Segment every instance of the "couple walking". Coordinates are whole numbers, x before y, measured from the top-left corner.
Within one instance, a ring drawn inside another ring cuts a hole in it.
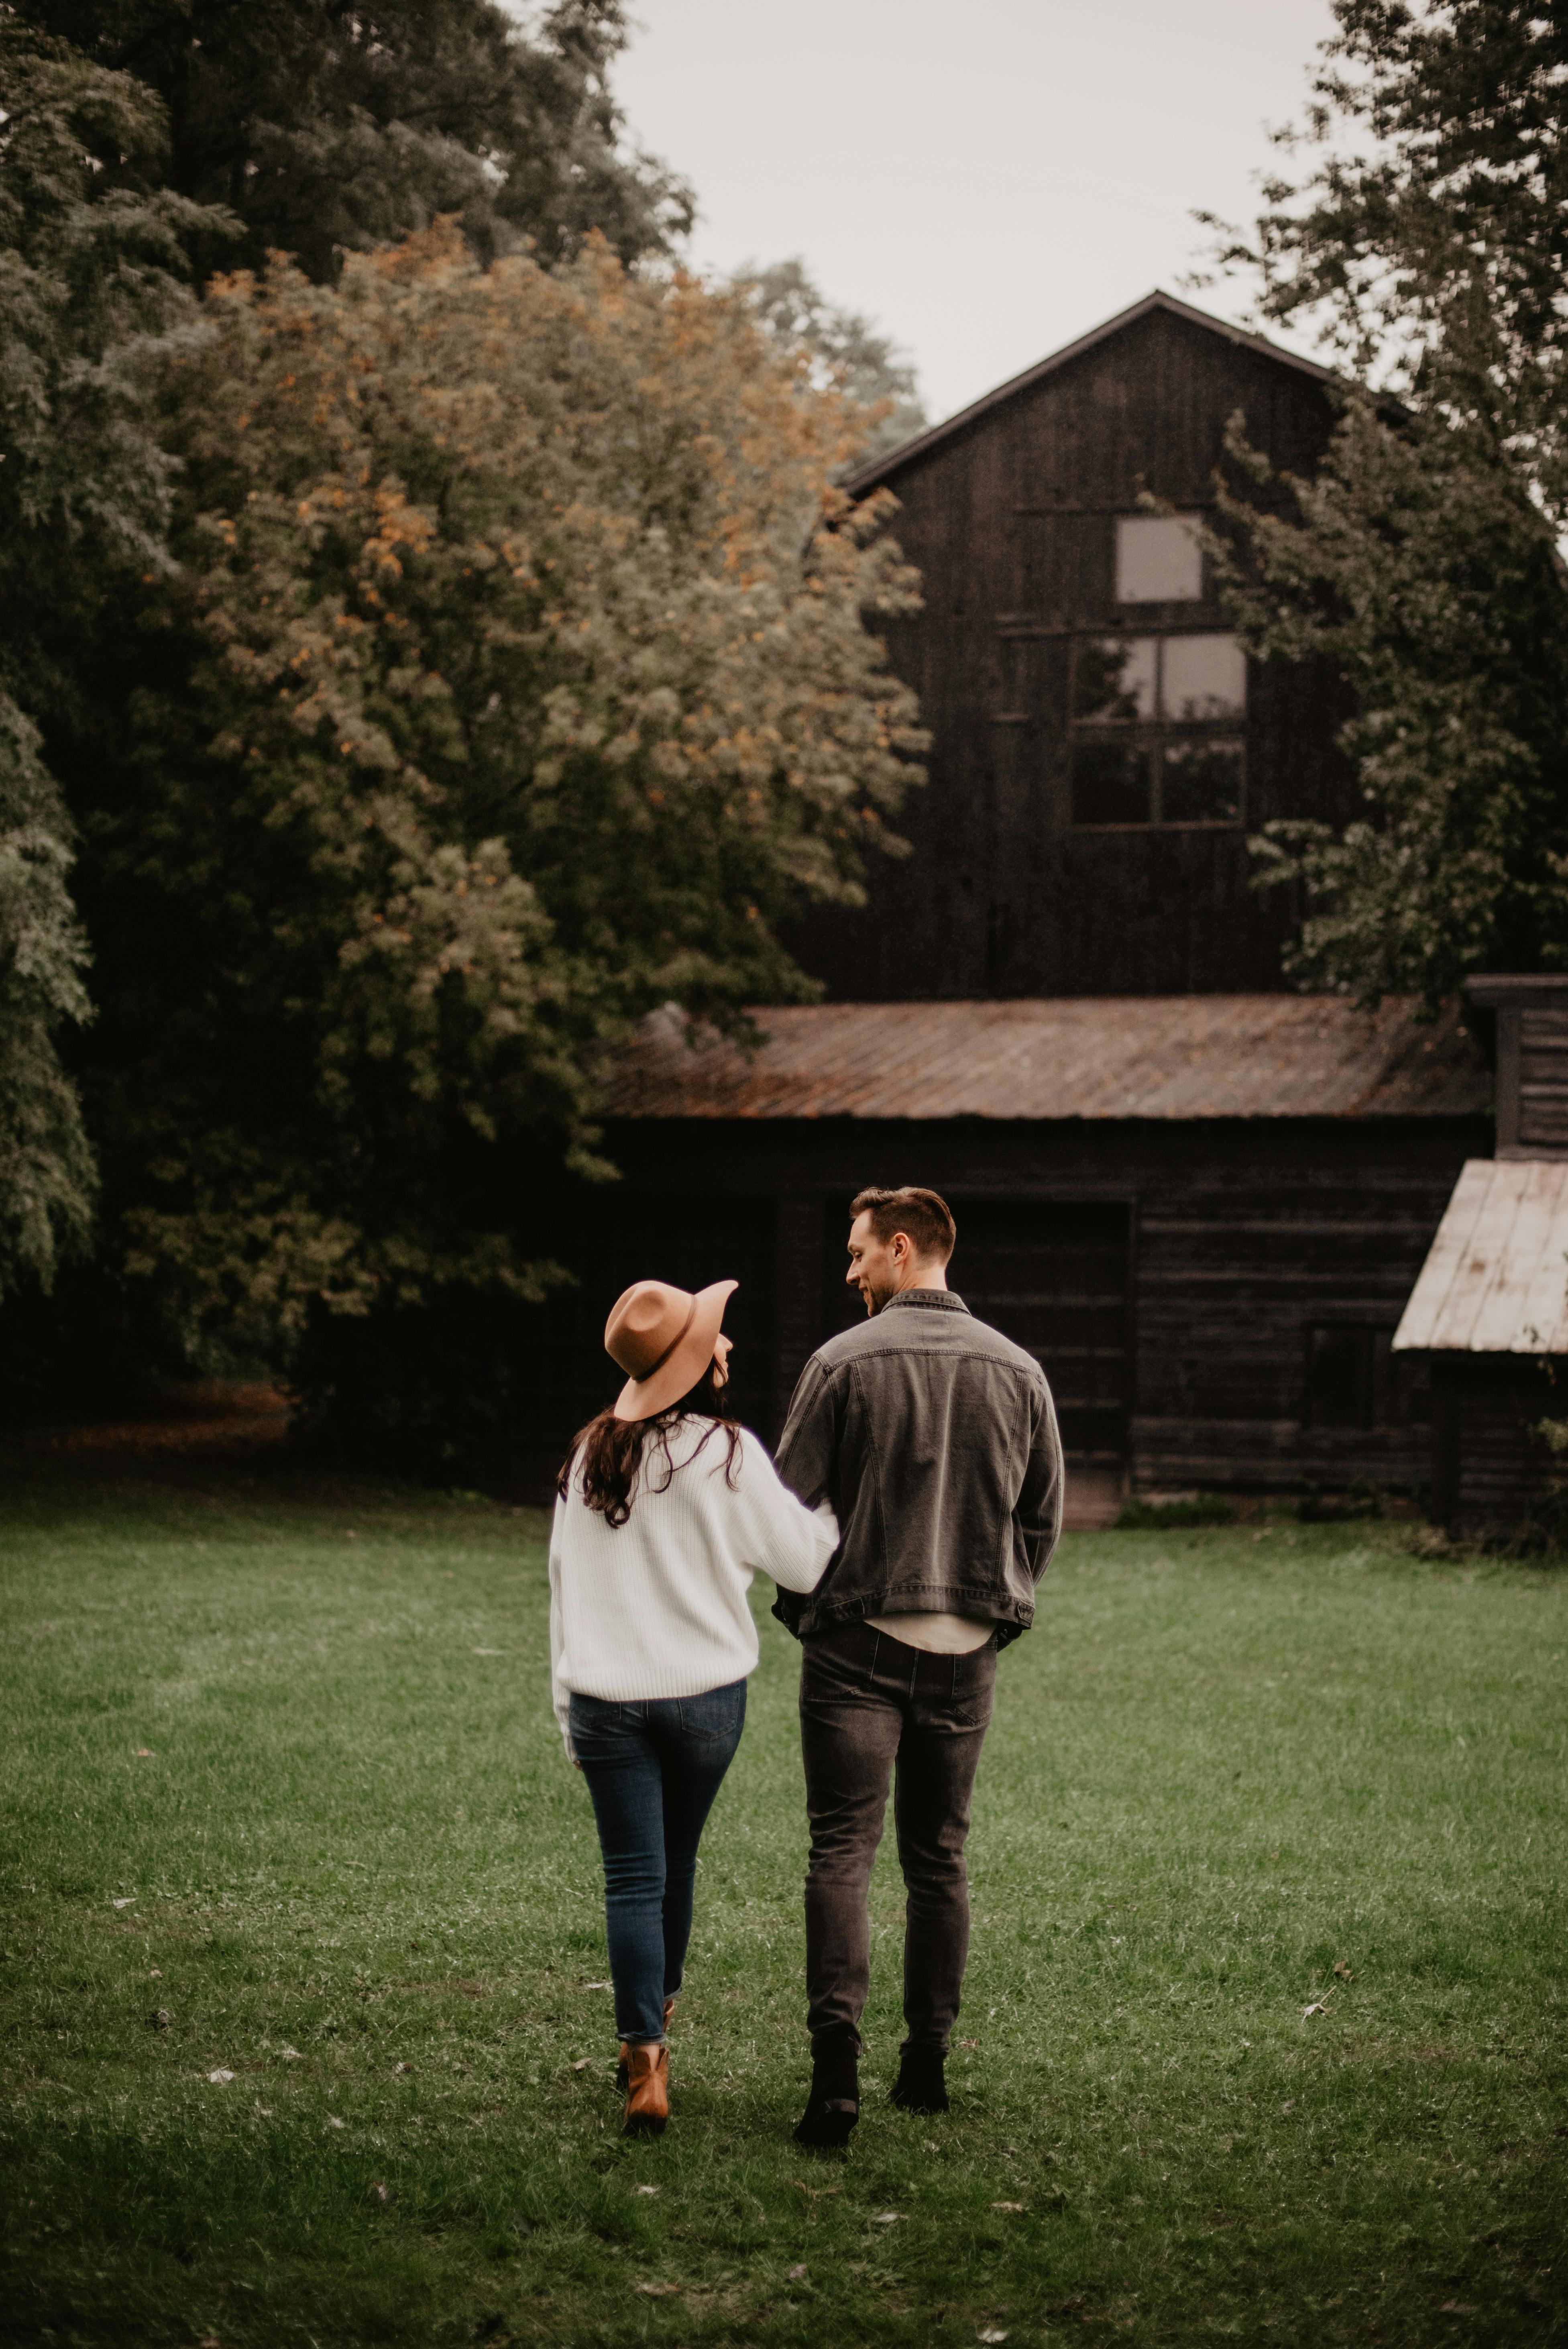
[[[1062,1460],[1049,1388],[1036,1360],[970,1314],[945,1282],[956,1229],[946,1203],[929,1189],[864,1190],[852,1201],[848,1280],[865,1299],[868,1323],[830,1340],[804,1367],[775,1462],[726,1411],[730,1341],[720,1327],[732,1280],[692,1295],[652,1280],[635,1284],[611,1311],[604,1343],[628,1384],[579,1435],[561,1472],[551,1555],[552,1690],[569,1757],[584,1772],[599,1830],[628,2133],[662,2131],[668,2114],[667,2031],[690,1932],[697,1841],[741,1734],[758,1640],[746,1593],[757,1572],[779,1586],[774,1611],[803,1645],[799,1703],[810,1847],[806,1889],[807,1986],[813,2065],[810,2101],[794,2134],[805,2145],[843,2145],[859,2116],[860,2021],[870,1985],[868,1885],[892,1779],[898,1850],[907,1889],[903,2050],[892,2101],[918,2112],[945,2110],[944,2064],[968,1951],[969,1913],[964,1846],[1000,1648],[1025,1630],[1062,1521]]]

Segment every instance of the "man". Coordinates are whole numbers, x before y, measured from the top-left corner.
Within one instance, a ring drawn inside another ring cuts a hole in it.
[[[839,1519],[841,1544],[813,1594],[780,1597],[774,1610],[804,1644],[799,1704],[811,1845],[806,1891],[808,1999],[813,2057],[811,2097],[794,2135],[805,2145],[843,2145],[859,2117],[860,2017],[869,1987],[868,1886],[895,1764],[895,1829],[906,1890],[903,2045],[892,2102],[921,2113],[947,2109],[944,2067],[966,1960],[970,1915],[964,1851],[977,1762],[992,1706],[997,1651],[1033,1622],[1034,1591],[1060,1533],[1064,1475],[1049,1387],[1035,1358],[974,1317],[945,1282],[957,1229],[948,1206],[933,1190],[863,1189],[852,1202],[848,1281],[864,1299],[869,1321],[821,1346],[801,1372],[778,1454],[779,1474],[809,1506],[830,1498]]]

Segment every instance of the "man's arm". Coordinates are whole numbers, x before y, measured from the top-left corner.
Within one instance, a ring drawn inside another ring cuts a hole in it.
[[[836,1504],[835,1476],[838,1445],[838,1422],[833,1386],[814,1355],[800,1374],[775,1457],[779,1477],[806,1506],[813,1509],[824,1497]]]
[[[1062,1526],[1065,1494],[1064,1463],[1054,1403],[1047,1385],[1043,1380],[1032,1397],[1035,1408],[1029,1454],[1016,1507],[1016,1516],[1031,1575],[1037,1585],[1044,1574],[1058,1541]]]
[[[813,1355],[800,1374],[774,1462],[781,1480],[807,1507],[815,1509],[824,1499],[837,1506],[838,1413],[833,1385]],[[808,1601],[806,1596],[780,1588],[771,1612],[797,1637]],[[833,1570],[830,1558],[823,1578]]]

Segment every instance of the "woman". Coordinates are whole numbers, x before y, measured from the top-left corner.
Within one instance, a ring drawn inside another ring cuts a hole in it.
[[[603,1857],[609,1950],[630,2134],[661,2133],[668,2117],[666,2029],[690,1933],[696,1857],[700,1834],[743,1730],[747,1677],[758,1661],[758,1637],[745,1594],[756,1571],[803,1594],[814,1588],[839,1539],[830,1506],[810,1513],[780,1483],[765,1447],[725,1410],[731,1342],[719,1329],[733,1280],[692,1294],[654,1280],[637,1283],[618,1299],[605,1328],[605,1350],[629,1378],[616,1402],[581,1431],[561,1471],[550,1556],[553,1700],[569,1754],[587,1777]]]

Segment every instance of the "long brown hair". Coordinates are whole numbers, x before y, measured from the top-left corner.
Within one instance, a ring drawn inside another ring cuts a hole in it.
[[[624,1526],[630,1516],[634,1488],[647,1444],[664,1461],[663,1483],[649,1482],[649,1491],[667,1491],[676,1467],[669,1450],[669,1438],[683,1416],[705,1418],[710,1422],[686,1464],[696,1460],[715,1433],[725,1432],[727,1447],[723,1473],[733,1490],[736,1468],[741,1451],[741,1429],[724,1403],[726,1389],[714,1379],[716,1364],[711,1360],[697,1381],[675,1403],[649,1420],[619,1421],[609,1408],[601,1412],[576,1434],[555,1480],[558,1493],[564,1499],[572,1485],[574,1464],[580,1467],[580,1488],[590,1509],[603,1514],[611,1529]]]

